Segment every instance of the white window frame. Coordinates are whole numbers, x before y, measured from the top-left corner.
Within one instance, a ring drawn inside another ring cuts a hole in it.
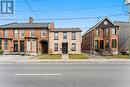
[[[58,43],[54,43],[54,51],[59,51],[59,47],[58,47],[59,45]],[[58,48],[56,49],[56,48]],[[57,47],[56,47],[57,46]]]
[[[4,37],[8,37],[8,30],[4,30]]]
[[[20,30],[20,38],[24,38],[25,34],[25,30]],[[24,35],[22,37],[22,32]]]
[[[35,30],[33,29],[31,30],[30,31],[30,37],[35,37]]]
[[[58,32],[54,32],[54,40],[58,40],[59,38],[59,33]]]
[[[76,40],[76,32],[72,32],[72,40]]]
[[[14,37],[17,38],[18,38],[19,34],[18,36],[19,31],[17,30],[18,29],[14,30]]]
[[[112,35],[116,35],[116,28],[112,28]]]

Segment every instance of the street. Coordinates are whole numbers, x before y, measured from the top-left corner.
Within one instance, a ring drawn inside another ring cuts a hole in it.
[[[0,87],[130,87],[130,64],[104,64],[106,63],[98,64],[88,64],[90,63],[78,64],[69,63],[63,64],[40,64],[24,64],[20,63],[22,64],[0,64]]]

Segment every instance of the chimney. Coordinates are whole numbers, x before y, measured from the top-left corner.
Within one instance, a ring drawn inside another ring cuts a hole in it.
[[[33,23],[33,18],[31,17],[29,17],[29,23]]]

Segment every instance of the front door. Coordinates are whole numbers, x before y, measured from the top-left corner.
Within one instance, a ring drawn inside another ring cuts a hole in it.
[[[14,41],[14,52],[18,52],[18,41]]]
[[[24,52],[24,41],[20,41],[20,52]]]
[[[104,41],[102,40],[100,40],[100,49],[104,49]]]
[[[62,43],[62,53],[64,54],[68,54],[68,43]]]

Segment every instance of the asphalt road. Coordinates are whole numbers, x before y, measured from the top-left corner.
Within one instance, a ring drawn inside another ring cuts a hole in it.
[[[0,64],[0,87],[130,87],[130,64]]]

